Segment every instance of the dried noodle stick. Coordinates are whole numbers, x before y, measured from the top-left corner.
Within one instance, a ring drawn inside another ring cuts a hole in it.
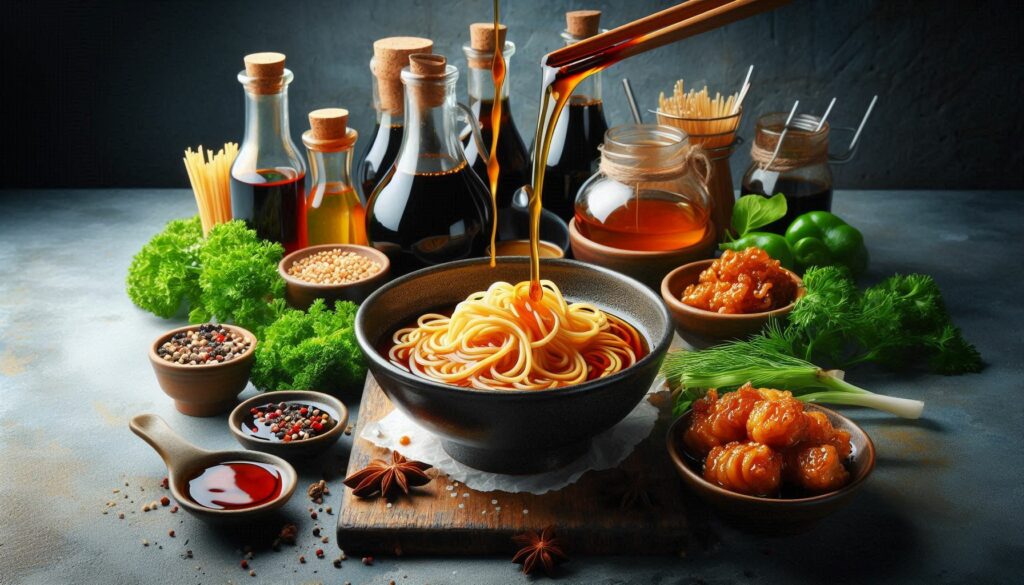
[[[187,173],[195,196],[204,234],[208,234],[213,226],[231,220],[230,191],[230,168],[238,152],[238,144],[229,142],[220,150],[215,153],[211,150],[205,150],[201,144],[196,152],[189,147],[185,152],[184,161]]]

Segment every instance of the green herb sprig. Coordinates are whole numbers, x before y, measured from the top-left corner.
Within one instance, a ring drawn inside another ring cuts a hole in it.
[[[836,370],[825,370],[807,361],[792,355],[792,341],[777,324],[772,324],[764,334],[755,336],[745,341],[735,341],[700,351],[680,351],[669,353],[662,367],[662,371],[670,383],[678,386],[675,413],[680,414],[689,408],[693,400],[699,399],[707,388],[730,390],[749,382],[758,387],[769,387],[789,390],[802,401],[850,405],[878,409],[906,418],[919,418],[925,405],[921,401],[875,394],[845,381],[843,372]]]
[[[273,305],[280,316],[265,329],[255,351],[251,380],[259,390],[310,389],[334,393],[359,385],[366,376],[366,363],[354,335],[354,320],[358,306],[348,301],[337,301],[332,312],[321,299],[317,299],[306,312],[285,308],[282,300]]]
[[[280,245],[262,240],[240,220],[214,226],[204,240],[199,217],[172,221],[136,254],[129,267],[126,281],[128,295],[136,306],[164,318],[173,318],[185,306],[192,323],[204,322],[215,318],[224,323],[234,323],[257,333],[277,316],[272,301],[282,298],[285,285],[276,268],[284,252]]]

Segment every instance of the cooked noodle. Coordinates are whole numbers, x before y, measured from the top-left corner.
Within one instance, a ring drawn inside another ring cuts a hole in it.
[[[567,303],[558,288],[551,281],[541,281],[545,292],[539,302],[529,299],[530,282],[515,284],[496,282],[485,291],[475,293],[457,305],[450,317],[434,313],[421,315],[415,327],[400,329],[394,334],[388,356],[393,363],[420,377],[452,385],[485,389],[534,390],[569,386],[616,373],[634,364],[646,352],[640,337],[632,326],[588,303]]]

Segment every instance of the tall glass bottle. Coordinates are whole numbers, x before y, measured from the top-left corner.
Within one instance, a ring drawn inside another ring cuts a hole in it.
[[[358,135],[355,130],[347,127],[348,111],[340,108],[328,108],[313,111],[308,115],[311,128],[302,135],[309,159],[311,181],[306,203],[308,245],[333,244],[353,244],[366,245],[365,210],[358,194],[352,184],[350,173],[353,149]]]
[[[376,126],[361,158],[357,172],[357,178],[363,199],[368,199],[381,179],[388,171],[396,158],[403,136],[403,121],[404,93],[400,75],[402,69],[408,65],[408,58],[413,53],[432,53],[433,41],[417,37],[387,37],[374,42],[374,56],[369,63],[373,77],[373,101],[376,112]]]
[[[406,87],[405,106],[405,131],[400,149],[394,164],[378,185],[367,205],[367,230],[370,244],[389,255],[393,272],[398,275],[428,266],[483,254],[488,240],[491,214],[489,190],[468,165],[457,129],[460,112],[455,96],[458,70],[439,55],[415,54],[410,57],[410,66],[401,72],[401,78]],[[465,121],[475,126],[475,122],[467,115]]]
[[[293,73],[285,68],[285,55],[278,53],[255,53],[244,57],[245,69],[237,75],[244,88],[246,108],[244,137],[238,154],[231,168],[231,196],[233,217],[247,222],[261,238],[280,242],[288,253],[306,246],[305,188],[305,165],[290,135],[288,117],[287,87],[293,79]]]
[[[545,172],[544,195],[544,207],[552,211],[567,222],[573,218],[575,198],[581,186],[597,169],[600,154],[599,147],[608,128],[604,115],[601,91],[601,74],[597,73],[582,81],[573,93],[559,119],[553,134]],[[566,12],[567,29],[561,35],[567,46],[595,35],[599,32],[600,11],[592,10]]]
[[[516,190],[529,184],[531,171],[528,151],[513,120],[509,103],[509,90],[510,84],[507,73],[502,87],[501,96],[495,96],[495,84],[492,76],[491,65],[495,52],[494,23],[475,23],[470,26],[471,42],[462,47],[469,65],[467,70],[469,105],[479,124],[484,144],[489,148],[493,140],[492,111],[496,101],[500,103],[500,120],[496,154],[500,169],[497,193],[497,206],[499,210],[509,208]],[[472,139],[468,139],[465,146],[466,157],[471,167],[486,184],[487,180],[487,156],[481,153]],[[499,32],[506,73],[508,64],[516,49],[514,43],[504,40],[507,30],[505,25],[500,25]]]

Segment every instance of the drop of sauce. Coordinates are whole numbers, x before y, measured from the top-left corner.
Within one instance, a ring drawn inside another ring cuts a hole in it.
[[[188,482],[188,492],[191,499],[198,504],[206,508],[221,510],[231,510],[255,507],[276,499],[282,493],[282,473],[276,466],[264,463],[239,461],[221,463],[207,468]]]

